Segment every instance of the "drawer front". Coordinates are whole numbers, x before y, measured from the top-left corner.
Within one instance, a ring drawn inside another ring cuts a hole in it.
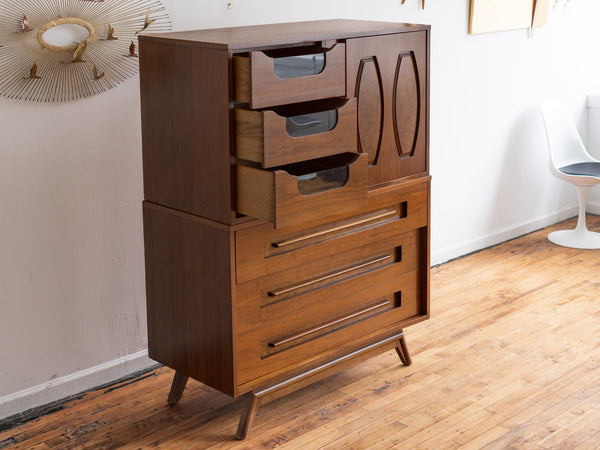
[[[379,268],[373,269],[335,285],[259,307],[255,302],[255,314],[260,314],[262,325],[255,329],[237,335],[237,355],[238,383],[242,385],[264,377],[271,378],[293,370],[299,365],[308,363],[329,352],[343,352],[354,345],[367,345],[371,339],[379,339],[408,325],[424,319],[427,315],[422,272],[418,270],[404,273],[405,266],[392,258],[389,262],[380,261]]]
[[[335,125],[330,131],[296,137],[290,136],[288,129],[293,121],[294,117],[286,118],[271,110],[255,111],[240,109],[235,109],[236,149],[236,157],[257,162],[266,168],[348,152],[356,152],[356,99],[350,99],[340,108],[332,110],[337,117]],[[308,127],[315,125],[309,122]]]
[[[245,333],[268,326],[279,327],[306,328],[309,324],[308,319],[314,308],[319,308],[341,292],[345,295],[363,290],[365,286],[380,284],[390,277],[397,277],[407,273],[417,271],[419,267],[419,247],[422,236],[422,230],[418,229],[391,237],[376,244],[343,251],[324,257],[319,252],[318,248],[313,248],[313,257],[311,262],[283,270],[252,280],[237,284],[237,301],[238,333]],[[348,301],[345,307],[349,310],[358,309],[363,302],[358,296],[359,303],[355,305]],[[280,321],[278,317],[286,317],[286,321]]]
[[[268,56],[264,53],[259,51],[250,52],[248,56],[234,56],[233,60],[234,68],[234,84],[235,100],[240,102],[249,103],[251,109],[256,109],[333,97],[341,97],[346,95],[345,66],[345,47],[344,43],[339,43],[324,54],[323,68],[318,73],[303,75],[304,71],[300,68],[298,72],[302,76],[294,76],[293,62],[288,67],[293,67],[289,70],[285,68],[291,75],[278,74],[278,62],[283,59]]]
[[[352,214],[343,215],[337,220],[324,224],[322,217],[312,222],[307,221],[299,225],[274,229],[271,224],[263,224],[236,232],[236,279],[239,284],[290,268],[295,268],[297,278],[309,277],[312,273],[324,271],[339,258],[339,253],[353,251],[360,253],[360,247],[367,247],[382,250],[392,247],[398,235],[428,225],[429,184],[428,177],[408,186],[391,189],[380,189],[369,193],[361,208]]]
[[[275,170],[269,171],[240,165],[236,166],[237,185],[237,212],[253,217],[268,220],[277,228],[300,224],[332,214],[346,213],[358,208],[365,202],[367,195],[367,155],[343,154],[333,157],[337,162],[329,169],[312,172],[313,168],[305,169],[303,164],[299,164],[299,171],[308,175],[297,175],[289,173],[294,168],[285,165],[286,170]],[[315,167],[321,166],[320,159],[305,163],[315,163]],[[326,167],[330,163],[324,163]]]

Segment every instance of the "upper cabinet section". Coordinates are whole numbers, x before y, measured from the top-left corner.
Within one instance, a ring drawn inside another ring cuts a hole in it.
[[[347,96],[357,98],[357,128],[359,152],[368,154],[369,167],[369,184],[374,185],[394,179],[428,172],[428,33],[424,31],[419,32],[351,39],[346,40],[347,54]]]
[[[229,225],[239,224],[252,218],[269,220],[278,228],[326,216],[332,211],[350,211],[382,183],[399,182],[405,177],[428,175],[429,26],[350,20],[328,20],[158,34],[140,36],[140,74],[144,177],[144,194],[147,201]]]
[[[255,109],[340,96],[345,96],[346,92],[345,79],[345,45],[341,42],[330,49],[307,49],[302,47],[271,51],[256,51],[250,52],[246,55],[234,57],[234,90],[235,100],[240,102],[249,103],[250,108]]]

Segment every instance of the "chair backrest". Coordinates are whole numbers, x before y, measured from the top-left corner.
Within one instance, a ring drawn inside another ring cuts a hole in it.
[[[555,170],[570,164],[595,161],[588,153],[581,139],[578,130],[563,102],[553,100],[540,103],[540,108],[545,126],[546,133],[550,154],[551,163]]]

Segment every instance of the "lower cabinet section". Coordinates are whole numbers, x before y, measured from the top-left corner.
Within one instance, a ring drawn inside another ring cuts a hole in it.
[[[269,223],[253,221],[227,226],[146,202],[144,206],[149,352],[152,358],[223,392],[236,396],[292,379],[379,342],[389,342],[406,327],[427,318],[429,313],[429,235],[427,206],[429,199],[429,177],[370,191],[363,206],[349,216],[328,222],[323,218],[276,229]]]

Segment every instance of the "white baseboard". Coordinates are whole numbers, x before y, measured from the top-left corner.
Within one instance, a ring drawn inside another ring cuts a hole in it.
[[[144,349],[135,353],[83,370],[53,380],[0,398],[0,419],[15,415],[33,408],[48,404],[85,391],[129,375],[157,364],[148,357],[148,350]]]
[[[431,256],[431,266],[438,265],[451,260],[471,253],[506,241],[540,229],[575,216],[578,214],[578,207],[574,206],[558,212],[529,221],[514,225],[499,232],[455,246],[437,251],[434,249]],[[600,214],[600,203],[593,202],[589,202],[587,206],[587,212],[594,214]]]
[[[592,201],[590,203],[589,201],[586,208],[587,212],[598,215],[600,215],[600,202]]]

